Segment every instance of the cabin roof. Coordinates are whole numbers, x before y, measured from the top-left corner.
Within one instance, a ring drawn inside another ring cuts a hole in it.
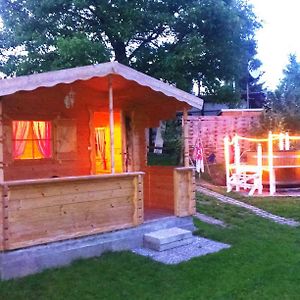
[[[107,62],[107,63],[66,69],[17,77],[0,80],[0,96],[9,95],[21,91],[31,91],[41,87],[52,87],[59,84],[69,84],[79,80],[87,80],[99,77],[105,77],[109,75],[118,75],[129,81],[133,81],[142,86],[148,87],[155,91],[160,92],[168,96],[184,102],[199,109],[202,109],[203,103],[203,99],[197,97],[181,90],[169,84],[128,67],[117,62]]]

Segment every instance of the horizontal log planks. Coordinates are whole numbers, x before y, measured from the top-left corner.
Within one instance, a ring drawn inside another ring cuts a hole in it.
[[[67,178],[48,180],[33,181],[6,182],[5,186],[8,191],[6,200],[7,206],[3,213],[7,215],[6,223],[4,229],[5,243],[2,242],[4,250],[8,250],[61,240],[135,226],[143,222],[143,193],[142,181],[143,173],[137,172],[118,175],[94,176],[78,178]]]
[[[149,166],[146,168],[145,185],[145,207],[151,208],[162,209],[168,210],[174,212],[174,167],[168,166]]]
[[[192,215],[195,213],[195,182],[194,169],[189,167],[179,167],[179,168],[168,166],[148,166],[145,177],[145,207],[149,208],[162,209],[172,211],[176,216],[181,217]]]
[[[175,215],[181,217],[187,216],[195,214],[196,210],[195,191],[195,176],[193,168],[176,168],[174,171],[174,197]]]
[[[2,200],[0,204],[0,251],[3,250],[4,250],[5,244],[5,236],[6,232],[5,227],[6,229],[6,223],[7,217],[5,214],[5,206],[7,205],[6,203],[7,201],[6,196],[4,192],[4,188],[1,186],[0,185],[0,190],[1,200]]]

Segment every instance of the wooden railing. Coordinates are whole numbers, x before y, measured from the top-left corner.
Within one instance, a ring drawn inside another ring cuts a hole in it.
[[[4,182],[1,186],[2,194],[2,204],[0,208],[0,250],[9,250],[56,241],[78,237],[136,226],[143,223],[143,172],[109,175],[85,176],[35,180],[28,180]]]

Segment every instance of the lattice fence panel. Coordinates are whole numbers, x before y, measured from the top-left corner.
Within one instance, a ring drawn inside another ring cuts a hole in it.
[[[189,130],[189,148],[191,157],[193,156],[193,152],[198,139],[202,142],[205,155],[208,158],[213,153],[215,154],[217,163],[224,163],[224,149],[223,140],[226,135],[232,138],[236,134],[243,136],[251,136],[251,129],[258,124],[260,116],[256,115],[254,116],[209,116],[199,117],[191,116],[188,118]],[[241,149],[241,153],[242,153],[250,148],[249,142],[244,141],[240,141]]]

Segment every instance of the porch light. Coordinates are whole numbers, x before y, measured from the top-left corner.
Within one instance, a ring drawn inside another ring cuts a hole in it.
[[[69,109],[73,107],[75,102],[75,93],[72,88],[71,89],[67,95],[66,95],[64,99],[64,103],[66,108]]]

